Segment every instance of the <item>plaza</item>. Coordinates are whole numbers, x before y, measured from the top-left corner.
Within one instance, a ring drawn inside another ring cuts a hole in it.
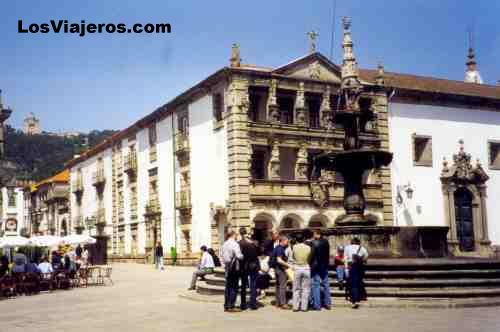
[[[335,299],[333,309],[328,311],[301,313],[286,312],[267,306],[255,311],[246,311],[241,313],[229,314],[223,312],[222,303],[195,301],[179,296],[185,294],[193,268],[167,266],[164,272],[155,271],[151,265],[114,263],[114,286],[89,287],[32,296],[23,296],[18,298],[0,301],[0,312],[1,330],[10,332],[79,331],[180,331],[257,331],[312,331],[327,330],[339,332],[344,331],[394,331],[403,330],[408,332],[445,331],[499,331],[498,307],[444,309],[440,308],[365,308],[355,311],[345,306],[337,306],[343,301]]]

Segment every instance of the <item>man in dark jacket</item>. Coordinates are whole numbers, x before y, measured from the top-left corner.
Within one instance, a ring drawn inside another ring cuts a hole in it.
[[[248,238],[246,229],[243,226],[240,230],[241,239],[239,243],[243,257],[241,275],[241,310],[247,310],[246,297],[246,290],[249,285],[250,291],[250,300],[249,307],[252,311],[257,309],[257,295],[256,282],[260,266],[258,256],[258,247]]]
[[[164,270],[163,257],[163,248],[160,242],[158,242],[155,248],[155,259],[156,267],[158,270],[162,271]]]
[[[271,257],[273,252],[274,248],[279,245],[279,233],[276,229],[271,232],[271,238],[264,241],[263,246],[263,251],[265,256],[267,256]]]
[[[313,306],[313,310],[321,310],[322,307],[328,310],[331,310],[331,298],[329,284],[328,271],[330,255],[330,246],[328,240],[322,237],[320,230],[315,230],[313,235],[314,239],[311,244],[312,245],[311,262],[310,261],[311,269],[312,286]],[[323,294],[323,300],[321,297],[321,291]]]

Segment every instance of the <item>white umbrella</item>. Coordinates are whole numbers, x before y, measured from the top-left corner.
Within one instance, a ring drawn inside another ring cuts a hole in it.
[[[92,244],[96,243],[96,239],[90,236],[82,234],[73,234],[63,237],[63,243],[68,245],[85,244]]]
[[[62,244],[63,240],[61,237],[52,235],[43,235],[41,236],[36,236],[31,238],[30,240],[33,245],[40,247],[53,247]]]
[[[18,235],[14,235],[12,236],[5,236],[1,238],[0,239],[0,247],[2,248],[17,247],[29,246],[31,244],[29,239]]]

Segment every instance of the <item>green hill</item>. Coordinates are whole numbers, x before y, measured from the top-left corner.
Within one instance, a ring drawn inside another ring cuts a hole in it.
[[[95,130],[87,134],[83,134],[73,137],[65,137],[57,136],[46,133],[35,135],[27,135],[22,132],[6,125],[5,132],[5,156],[18,164],[20,169],[18,177],[26,178],[38,181],[53,175],[63,169],[66,162],[72,159],[75,154],[80,153],[85,149],[91,148],[116,132],[112,130],[99,131]]]

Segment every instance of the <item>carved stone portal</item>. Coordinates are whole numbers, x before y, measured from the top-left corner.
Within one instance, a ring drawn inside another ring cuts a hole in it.
[[[446,222],[450,229],[448,236],[448,244],[450,251],[453,255],[471,255],[490,256],[492,252],[488,235],[487,213],[486,206],[486,182],[489,178],[478,160],[474,166],[471,162],[471,155],[464,151],[463,141],[460,139],[460,149],[458,153],[453,155],[453,164],[448,167],[448,162],[444,159],[441,177],[442,189],[444,197],[445,217]]]

